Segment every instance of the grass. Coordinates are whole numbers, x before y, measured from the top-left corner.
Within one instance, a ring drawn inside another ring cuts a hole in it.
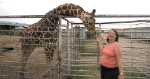
[[[135,79],[137,79],[135,78],[142,77],[140,79],[147,77],[145,76],[147,75],[139,70],[142,70],[135,67],[125,67],[125,71],[127,71],[125,74],[126,79],[132,79],[130,78]],[[133,72],[128,72],[131,71]]]
[[[80,77],[82,76],[77,77],[73,77],[73,79],[97,79],[96,76],[97,72],[96,74],[97,70],[96,72],[96,65],[92,65],[92,66],[85,67],[85,66],[76,67],[72,67],[72,70],[89,70],[87,71],[77,71],[79,72],[75,71],[76,72],[72,71],[72,74],[77,75],[91,75],[89,77],[87,76]]]
[[[73,77],[73,79],[97,79],[96,76],[98,71],[97,70],[97,65],[95,64],[89,64],[85,63],[87,64],[78,64],[81,65],[89,65],[87,66],[74,66],[73,65],[72,70],[89,70],[87,71],[72,71],[72,74],[75,75],[89,75],[92,77],[85,76],[87,77],[84,76],[80,77],[82,76],[76,77],[78,76]],[[95,40],[82,40],[81,45],[82,47],[80,49],[80,53],[93,53],[93,55],[83,55],[79,57],[82,58],[84,60],[93,58],[94,60],[96,57],[96,51],[97,53],[96,48],[96,44]]]

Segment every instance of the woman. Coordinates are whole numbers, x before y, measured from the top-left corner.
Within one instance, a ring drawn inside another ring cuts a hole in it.
[[[121,54],[120,47],[118,41],[119,38],[118,33],[116,30],[112,29],[109,33],[108,31],[107,38],[106,37],[107,44],[104,46],[100,45],[99,42],[100,41],[102,41],[100,40],[104,38],[98,37],[97,38],[98,46],[100,53],[101,56],[99,61],[101,62],[99,62],[101,69],[101,79],[124,79],[124,75],[123,66],[121,59]]]

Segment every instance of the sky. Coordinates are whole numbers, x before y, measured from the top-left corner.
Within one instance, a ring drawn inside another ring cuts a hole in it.
[[[150,14],[150,7],[149,0],[0,0],[0,16],[7,15],[43,15],[54,8],[62,4],[67,3],[73,3],[81,6],[86,11],[90,12],[94,9],[96,9],[96,14],[100,15],[101,14]],[[102,22],[117,21],[138,20],[136,19],[150,19],[150,18],[100,18],[95,20],[98,22]],[[0,19],[0,20],[7,21],[7,20],[12,21],[18,22],[31,24],[39,20],[40,19]],[[71,21],[81,22],[80,21],[79,19],[71,19]]]

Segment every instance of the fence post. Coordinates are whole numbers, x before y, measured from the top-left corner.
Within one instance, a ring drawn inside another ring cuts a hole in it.
[[[59,28],[58,36],[59,34],[58,40],[59,38],[58,47],[59,45],[58,54],[58,79],[62,79],[62,74],[61,73],[62,67],[61,60],[62,46],[62,37],[61,33],[62,35],[61,24],[61,18],[59,16],[59,26],[58,30]]]

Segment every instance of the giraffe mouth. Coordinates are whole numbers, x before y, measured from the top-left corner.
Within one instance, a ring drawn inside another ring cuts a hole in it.
[[[89,31],[91,32],[95,32],[95,28],[90,28]]]
[[[89,27],[91,26],[87,27],[87,30],[91,32],[95,32],[95,27]]]
[[[95,24],[94,23],[90,21],[91,22],[87,21],[89,22],[84,22],[84,26],[86,27],[88,31],[93,32],[95,31]]]
[[[93,23],[89,23],[87,29],[88,27],[88,30],[92,32],[93,31],[95,31],[95,25],[94,27]]]

